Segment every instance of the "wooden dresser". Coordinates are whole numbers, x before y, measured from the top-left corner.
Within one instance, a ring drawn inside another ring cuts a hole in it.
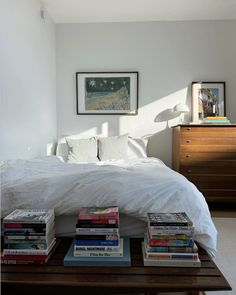
[[[208,202],[236,202],[236,125],[180,125],[173,128],[172,161],[172,168],[182,174],[197,186],[197,187],[203,194]]]

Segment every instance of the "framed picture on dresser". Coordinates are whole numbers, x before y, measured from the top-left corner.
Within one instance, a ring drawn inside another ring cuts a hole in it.
[[[87,115],[94,114],[98,115],[101,114],[113,115],[117,114],[122,115],[137,115],[138,109],[138,72],[76,72],[76,92],[77,114]]]
[[[202,121],[204,117],[213,116],[225,116],[226,112],[225,103],[225,82],[192,82],[192,118],[193,122],[198,122]]]

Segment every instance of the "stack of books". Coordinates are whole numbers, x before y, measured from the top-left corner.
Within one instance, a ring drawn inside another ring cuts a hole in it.
[[[6,264],[45,264],[53,251],[56,241],[55,237],[54,214],[54,210],[34,209],[17,209],[3,219],[4,246],[1,256],[1,263]]]
[[[204,118],[202,123],[205,124],[223,124],[228,125],[226,124],[231,124],[230,120],[227,117],[223,116],[225,117],[215,116],[208,116],[210,117],[206,117]]]
[[[119,208],[115,206],[116,207],[101,207],[103,208],[94,207],[82,208],[79,212],[76,228],[76,237],[64,260],[64,265],[67,266],[130,266],[129,243],[129,238],[120,238],[119,229]]]
[[[198,248],[193,239],[194,231],[193,224],[185,212],[181,212],[179,213],[148,213],[147,215],[148,223],[147,232],[142,246],[144,266],[151,266],[196,267],[200,267],[201,265],[198,254]]]

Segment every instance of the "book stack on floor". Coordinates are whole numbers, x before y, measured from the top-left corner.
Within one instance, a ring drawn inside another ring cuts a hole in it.
[[[67,254],[64,259],[64,266],[130,266],[129,238],[120,238],[119,229],[119,207],[105,207],[100,208],[96,207],[90,207],[88,208],[82,208],[79,212],[76,228],[76,236]]]
[[[225,116],[224,117],[216,116],[208,116],[210,117],[206,117],[204,118],[202,123],[205,124],[221,124],[226,125],[231,124],[230,120]]]
[[[185,212],[181,212],[179,213],[147,213],[148,224],[147,231],[142,247],[144,266],[191,267],[200,267],[201,265],[198,254],[198,248],[193,239],[194,229],[192,222]]]
[[[48,260],[54,248],[56,241],[55,237],[54,214],[54,210],[32,209],[17,209],[3,219],[4,246],[1,258],[1,263],[6,264],[45,264]]]

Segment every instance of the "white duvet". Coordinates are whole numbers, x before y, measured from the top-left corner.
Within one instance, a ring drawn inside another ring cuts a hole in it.
[[[216,250],[217,232],[211,218],[205,199],[195,186],[184,177],[169,168],[158,159],[151,158],[135,159],[127,161],[119,160],[101,162],[94,164],[73,164],[65,163],[55,156],[51,156],[29,160],[13,160],[5,162],[1,168],[1,213],[3,217],[15,208],[54,208],[56,215],[76,214],[81,206],[98,206],[119,205],[120,212],[139,219],[145,221],[147,212],[181,212],[185,211],[192,220],[195,228],[195,239],[214,257]]]

